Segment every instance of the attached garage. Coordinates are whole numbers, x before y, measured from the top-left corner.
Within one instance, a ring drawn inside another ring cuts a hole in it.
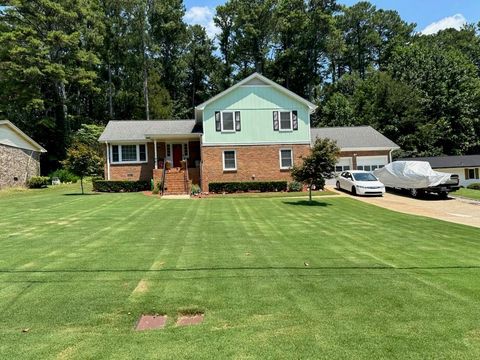
[[[328,138],[336,141],[341,150],[340,157],[336,165],[336,172],[340,172],[348,170],[361,170],[372,171],[377,168],[382,167],[389,163],[391,159],[391,154],[393,150],[399,149],[399,146],[376,130],[369,126],[361,126],[357,127],[343,127],[315,128],[311,128],[312,145],[317,138]]]
[[[337,172],[341,172],[349,170],[353,169],[352,168],[352,159],[349,157],[342,157],[344,158],[339,158],[338,162],[337,162],[335,171]]]
[[[361,156],[356,158],[357,168],[357,170],[373,171],[375,169],[383,167],[389,163],[388,155],[384,155],[380,156]]]

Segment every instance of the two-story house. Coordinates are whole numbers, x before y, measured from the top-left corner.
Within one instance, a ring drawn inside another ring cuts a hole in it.
[[[165,178],[166,193],[178,193],[187,191],[190,183],[200,184],[203,191],[208,191],[210,182],[290,180],[290,169],[293,164],[300,164],[302,156],[308,155],[313,138],[310,123],[310,115],[317,109],[315,105],[276,83],[257,73],[255,73],[195,108],[195,119],[191,120],[119,121],[110,121],[99,141],[105,144],[106,165],[105,170],[105,178],[109,180],[148,180],[152,178],[157,182]],[[383,138],[382,149],[387,154],[397,146],[377,132],[370,128],[376,134],[373,138]],[[368,149],[380,149],[369,145]],[[387,156],[383,165],[389,162]]]

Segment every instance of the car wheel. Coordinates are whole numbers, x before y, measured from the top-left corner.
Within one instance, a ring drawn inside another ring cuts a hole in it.
[[[357,195],[357,192],[355,186],[352,186],[351,194],[353,195]]]
[[[410,193],[411,197],[416,198],[420,198],[423,194],[424,193],[420,190],[416,189],[410,189]]]
[[[448,192],[440,192],[438,195],[441,197],[439,198],[446,199],[448,198]]]
[[[338,180],[336,183],[336,189],[341,190],[340,183]]]

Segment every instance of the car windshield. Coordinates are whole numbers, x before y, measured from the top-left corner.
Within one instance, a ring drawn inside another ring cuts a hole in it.
[[[377,181],[377,179],[373,174],[366,172],[364,173],[356,173],[352,174],[355,180],[358,181]]]

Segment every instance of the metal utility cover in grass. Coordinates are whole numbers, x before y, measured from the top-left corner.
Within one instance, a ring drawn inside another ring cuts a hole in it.
[[[179,317],[176,323],[177,326],[183,326],[196,325],[202,323],[204,319],[204,314],[197,314],[193,315],[184,315]]]
[[[160,329],[165,327],[167,320],[167,316],[165,315],[142,315],[139,319],[136,327],[135,330],[139,331],[155,329]]]

